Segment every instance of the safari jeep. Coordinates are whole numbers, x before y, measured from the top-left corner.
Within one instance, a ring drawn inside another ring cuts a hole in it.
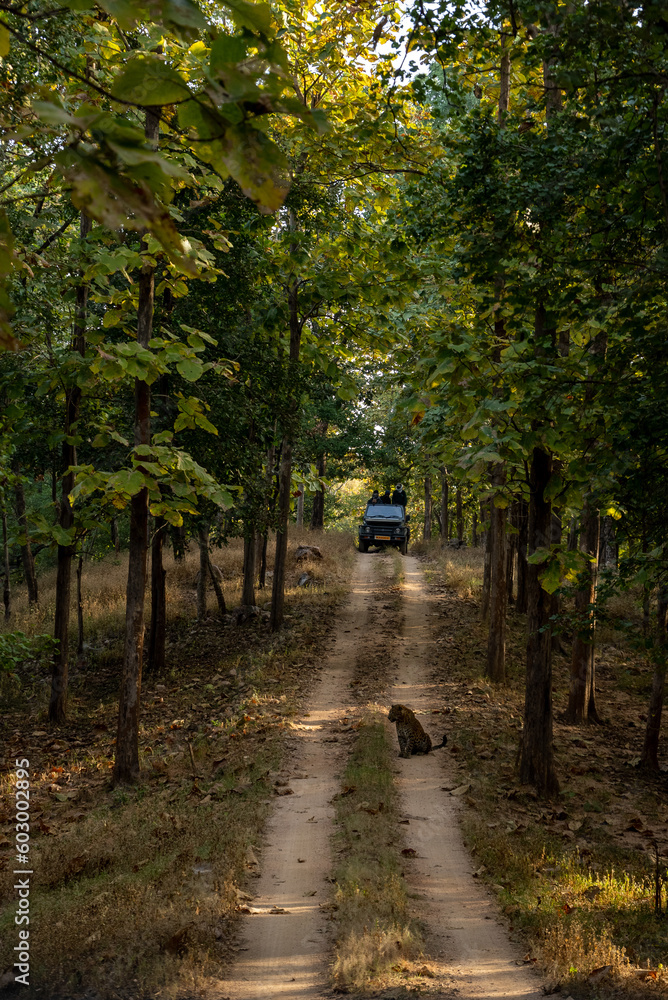
[[[359,550],[366,553],[371,545],[382,548],[386,546],[394,546],[399,548],[402,555],[406,555],[410,536],[410,530],[408,526],[409,517],[401,505],[387,504],[368,504],[363,517],[363,523],[359,527],[358,535],[359,539]]]

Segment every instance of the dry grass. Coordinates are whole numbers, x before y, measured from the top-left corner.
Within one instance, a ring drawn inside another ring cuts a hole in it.
[[[109,556],[100,561],[84,563],[83,580],[84,631],[87,638],[102,635],[117,626],[124,616],[128,566],[128,554],[123,552],[119,557]],[[305,587],[298,587],[298,580],[305,570],[313,577],[313,587],[330,586],[348,580],[354,547],[353,537],[347,532],[315,532],[291,530],[288,553],[293,553],[300,543],[315,545],[323,552],[323,560],[311,559],[296,564],[289,554],[286,584],[286,599],[300,602],[303,598]],[[199,553],[196,545],[190,542],[184,561],[175,561],[171,550],[165,549],[162,559],[166,570],[167,605],[172,616],[195,617],[196,592],[195,579],[199,569]],[[55,610],[56,572],[55,567],[39,576],[40,605],[34,609],[28,609],[27,594],[23,587],[14,589],[11,621],[3,627],[5,631],[19,630],[32,634],[52,631]],[[238,605],[241,599],[243,560],[243,540],[233,537],[225,546],[211,550],[212,561],[223,573],[222,587],[229,608]],[[70,627],[73,639],[76,628],[76,596],[75,577],[73,571],[70,616]],[[268,587],[266,598],[270,598],[271,575],[273,571],[274,538],[270,537],[267,551]],[[208,592],[208,613],[217,614],[215,595],[209,585]],[[146,610],[150,616],[150,601]]]
[[[269,806],[272,772],[279,768],[289,719],[308,690],[339,600],[346,591],[354,553],[351,536],[334,533],[304,534],[299,540],[291,534],[285,628],[272,636],[264,619],[238,627],[230,621],[221,622],[211,594],[208,620],[196,624],[194,580],[199,554],[190,551],[185,564],[175,564],[168,555],[168,663],[164,676],[144,678],[140,732],[141,781],[134,789],[112,789],[108,783],[113,755],[123,623],[126,558],[92,565],[86,569],[88,651],[86,662],[73,667],[69,722],[55,731],[46,722],[47,669],[27,677],[15,707],[0,718],[0,738],[8,754],[0,781],[0,893],[6,902],[0,910],[0,976],[11,965],[15,941],[11,811],[14,755],[31,758],[31,908],[36,930],[31,942],[31,985],[49,988],[49,996],[72,996],[95,990],[100,996],[165,997],[214,993],[234,942],[238,886],[253,873],[245,858],[248,845],[257,845]],[[231,608],[240,601],[241,543],[235,542],[213,556],[223,573],[226,598]],[[20,620],[26,630],[44,630],[53,581],[42,577],[43,610]],[[300,539],[319,546],[324,558],[296,564],[293,551]],[[299,589],[296,582],[307,569],[315,584]]]
[[[369,713],[363,720],[342,780],[343,789],[336,802],[336,820],[338,829],[334,841],[341,858],[335,872],[336,888],[334,903],[337,922],[336,956],[333,967],[333,979],[340,988],[347,990],[365,989],[373,979],[387,975],[392,965],[400,960],[409,960],[420,952],[421,940],[415,921],[411,919],[409,902],[399,862],[397,795],[393,777],[393,755],[386,728],[378,713]]]
[[[427,543],[419,542],[413,547],[414,553],[427,560],[427,571],[432,575],[436,572],[445,586],[455,591],[460,598],[479,597],[483,582],[484,550],[480,547],[476,548],[470,547],[459,548],[441,547],[439,539]]]

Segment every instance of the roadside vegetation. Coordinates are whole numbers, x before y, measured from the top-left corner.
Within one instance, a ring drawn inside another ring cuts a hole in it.
[[[336,831],[333,844],[340,857],[335,870],[335,890],[333,906],[337,925],[336,953],[332,971],[335,984],[344,990],[361,990],[379,978],[387,979],[392,967],[418,957],[422,943],[419,927],[412,915],[412,908],[402,872],[398,798],[394,782],[393,752],[387,728],[378,712],[364,713],[359,725],[357,737],[342,779],[342,789],[336,800]]]
[[[470,790],[462,795],[464,838],[473,855],[476,874],[492,887],[513,931],[525,942],[527,963],[535,964],[545,973],[548,988],[561,988],[576,997],[644,994],[666,990],[668,815],[665,796],[665,776],[637,769],[652,668],[627,642],[627,630],[615,631],[613,616],[598,640],[597,693],[602,725],[576,726],[565,722],[568,693],[568,661],[560,651],[554,661],[555,757],[561,792],[545,802],[518,780],[517,761],[524,705],[525,625],[522,617],[509,610],[507,640],[508,683],[494,686],[483,676],[487,626],[481,621],[479,605],[483,574],[483,549],[442,549],[436,544],[424,550],[425,568],[438,611],[436,676],[442,684],[443,708],[449,719],[449,752],[460,790],[468,784]],[[617,622],[642,621],[642,594],[639,590],[613,606]]]
[[[30,754],[31,792],[31,909],[37,926],[31,960],[31,982],[63,996],[82,988],[174,997],[214,985],[231,953],[243,883],[257,870],[257,850],[293,715],[312,684],[337,605],[347,590],[353,552],[349,536],[336,532],[299,537],[318,544],[324,559],[294,563],[295,544],[290,547],[285,627],[279,635],[270,632],[265,616],[236,624],[233,611],[222,622],[212,597],[205,621],[194,622],[196,558],[191,554],[174,568],[168,561],[168,670],[145,678],[140,743],[141,778],[136,786],[112,788],[111,781],[123,611],[121,580],[124,559],[107,558],[87,569],[86,627],[89,645],[72,678],[70,720],[55,733],[47,730],[48,669],[36,664],[25,669],[19,683],[4,678],[11,705],[0,718],[0,743],[9,759]],[[0,913],[0,975],[6,970],[3,986],[12,980],[13,906],[11,780],[3,779],[0,806],[0,893],[8,902]],[[237,542],[215,553],[230,609],[239,604],[242,545]],[[316,582],[307,588],[296,586],[305,565]],[[39,616],[24,614],[23,628],[42,628]],[[49,599],[49,580],[45,579],[45,604]]]

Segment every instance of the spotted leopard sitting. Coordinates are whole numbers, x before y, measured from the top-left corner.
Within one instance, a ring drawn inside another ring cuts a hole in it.
[[[433,748],[431,739],[422,726],[411,709],[403,705],[396,704],[391,706],[388,717],[390,722],[395,722],[400,749],[400,756],[406,758],[414,754],[427,754],[433,749],[438,749],[445,746],[447,742],[447,735],[444,735],[442,742]]]

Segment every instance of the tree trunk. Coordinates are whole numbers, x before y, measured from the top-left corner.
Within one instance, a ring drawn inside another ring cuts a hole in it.
[[[116,556],[120,555],[120,539],[118,529],[118,522],[116,517],[112,517],[110,524],[110,533],[112,542]]]
[[[276,543],[272,591],[271,626],[272,630],[279,629],[283,622],[284,606],[284,586],[287,558],[288,525],[290,510],[290,480],[292,453],[292,443],[286,439],[283,443],[279,479],[279,503],[278,516],[279,524],[276,534]]]
[[[168,523],[161,517],[154,517],[153,534],[151,542],[151,619],[149,635],[148,658],[148,670],[155,674],[162,673],[165,668],[166,599],[166,571],[163,564],[163,549]]]
[[[78,630],[77,653],[78,658],[82,658],[84,649],[84,629],[83,608],[82,585],[82,579],[84,556],[84,548],[82,543],[78,560],[76,573],[77,581],[77,620]]]
[[[472,544],[473,547],[477,548],[479,543],[478,534],[478,514],[474,509],[472,517],[472,528],[471,532]]]
[[[528,505],[526,499],[522,498],[518,501],[517,516],[517,525],[518,531],[516,543],[517,561],[517,587],[516,610],[521,613],[526,614],[528,609],[528,570],[527,555],[528,533]]]
[[[582,723],[591,719],[598,721],[595,705],[595,677],[594,672],[595,640],[595,618],[593,610],[596,592],[600,521],[598,511],[594,511],[586,499],[582,514],[580,548],[588,560],[579,576],[579,586],[575,596],[575,612],[577,621],[572,644],[569,695],[567,718],[571,723]]]
[[[199,570],[197,588],[197,620],[201,621],[206,617],[207,607],[207,583],[209,572],[208,568],[209,556],[208,546],[209,542],[209,529],[208,524],[203,524],[198,530],[199,564]]]
[[[423,535],[424,541],[431,541],[432,504],[431,487],[432,487],[431,476],[426,476],[424,480],[424,530]]]
[[[256,569],[255,565],[256,553],[256,536],[255,531],[251,529],[244,534],[243,582],[242,594],[242,598],[241,602],[243,606],[254,606],[256,603],[255,592],[255,583]]]
[[[601,527],[599,549],[599,566],[603,568],[617,568],[615,537],[614,520],[610,515],[606,515],[601,522]]]
[[[296,515],[296,528],[299,530],[303,529],[304,523],[304,500],[305,484],[301,483],[299,488],[300,490],[299,496],[297,500]]]
[[[567,550],[570,552],[577,550],[578,538],[578,521],[577,517],[572,517],[570,521],[567,544]]]
[[[449,486],[447,476],[447,470],[443,466],[441,469],[441,501],[440,506],[441,510],[440,515],[441,546],[445,547],[448,537],[448,518],[449,512],[448,508],[449,496]]]
[[[659,771],[658,750],[665,688],[666,666],[666,615],[668,611],[668,591],[660,586],[657,603],[656,651],[652,687],[649,702],[648,715],[640,763],[641,767],[655,771]]]
[[[485,522],[489,524],[484,533],[484,554],[483,577],[481,600],[481,616],[483,621],[487,619],[489,612],[490,603],[492,560],[492,549],[493,539],[491,527],[491,516],[489,512],[489,505],[485,504],[485,513],[484,511]],[[481,503],[481,517],[483,506]]]
[[[457,532],[457,537],[461,545],[463,544],[464,530],[462,495],[461,487],[457,485],[456,494],[456,510]]]
[[[291,477],[293,442],[293,427],[297,405],[296,397],[294,397],[286,419],[286,430],[283,436],[279,481],[278,515],[270,623],[272,631],[279,629],[283,622],[285,577],[287,558],[288,530],[291,502]],[[290,336],[288,360],[288,385],[292,384],[298,366],[300,351],[302,327],[299,317],[298,280],[293,276],[289,287],[288,302]],[[298,227],[294,210],[290,209],[289,214],[289,227],[294,233]]]
[[[490,578],[489,623],[486,674],[494,683],[503,683],[505,679],[505,639],[507,595],[506,590],[506,509],[495,506],[492,501],[491,507],[490,540]],[[505,484],[505,463],[495,463],[492,473],[492,488],[497,496]]]
[[[325,495],[324,488],[315,492],[313,499],[312,513],[310,525],[312,530],[324,530],[324,503]],[[326,471],[326,455],[324,454],[318,457],[317,467],[318,477],[324,478]]]
[[[520,751],[520,781],[534,785],[541,794],[550,796],[559,792],[559,786],[554,769],[553,750],[553,729],[550,612],[550,596],[541,586],[539,578],[541,566],[528,564],[528,629],[524,723]],[[549,548],[551,514],[551,503],[543,496],[552,474],[552,457],[541,448],[535,447],[532,456],[530,476],[531,496],[529,510],[528,543],[529,555],[539,548]]]
[[[177,527],[172,527],[170,532],[173,554],[175,562],[180,562],[184,561],[186,552],[186,542],[185,527],[183,524]]]
[[[515,557],[517,546],[517,501],[514,501],[509,508],[509,516],[510,524],[513,530],[507,533],[506,544],[506,585],[508,606],[514,605],[514,575]]]
[[[35,606],[39,604],[38,586],[28,527],[23,481],[19,469],[15,468],[16,477],[14,489],[17,518],[21,531],[24,540],[21,545],[21,554],[25,580],[27,585],[29,606]]]
[[[120,696],[115,765],[113,773],[113,783],[137,781],[139,775],[138,737],[144,633],[144,604],[147,574],[149,523],[148,488],[144,488],[131,498],[128,576],[126,597],[125,644]],[[152,333],[154,310],[154,267],[146,262],[142,267],[138,280],[137,346],[147,349]],[[135,417],[134,438],[135,448],[150,445],[150,385],[135,377]],[[145,115],[145,136],[150,145],[157,145],[159,130],[159,118],[156,109],[147,108]],[[136,455],[139,469],[142,456]],[[144,239],[141,246],[146,250],[146,243]]]
[[[67,695],[69,660],[68,640],[71,590],[71,563],[75,550],[74,545],[59,545],[57,555],[56,600],[54,619],[54,638],[59,642],[54,653],[49,711],[49,722],[59,724],[65,721],[67,709]],[[62,446],[62,463],[63,475],[59,519],[60,527],[66,531],[72,528],[74,519],[69,499],[74,483],[74,473],[66,471],[77,464],[76,446],[72,443],[80,413],[81,391],[76,382],[65,390],[65,439]],[[76,290],[75,321],[71,348],[83,357],[85,353],[85,335],[89,286],[82,280]],[[82,211],[80,219],[80,238],[84,240],[91,228],[91,219]]]
[[[209,575],[215,594],[221,618],[225,616],[227,610],[222,587],[220,582],[215,572],[210,556],[207,550],[207,562]]]
[[[268,531],[265,531],[262,537],[262,543],[260,559],[260,566],[258,583],[259,589],[264,589],[266,585],[267,557],[268,535]]]
[[[553,510],[552,512],[550,536],[551,542],[551,546],[555,547],[561,545],[562,531],[562,522],[560,513]],[[560,598],[558,593],[554,592],[551,596],[551,619],[559,615],[560,607]],[[552,645],[553,653],[564,652],[559,634],[555,634],[553,630],[552,639]],[[557,465],[560,464],[555,462],[553,471],[557,472]]]
[[[6,622],[11,618],[11,595],[8,535],[7,516],[4,507],[2,511],[3,542],[4,579],[3,590],[4,616]]]
[[[505,116],[509,109],[510,96],[511,66],[510,55],[507,49],[509,39],[504,35],[502,38],[502,51],[499,80],[500,86],[497,116],[501,128],[505,128]]]

